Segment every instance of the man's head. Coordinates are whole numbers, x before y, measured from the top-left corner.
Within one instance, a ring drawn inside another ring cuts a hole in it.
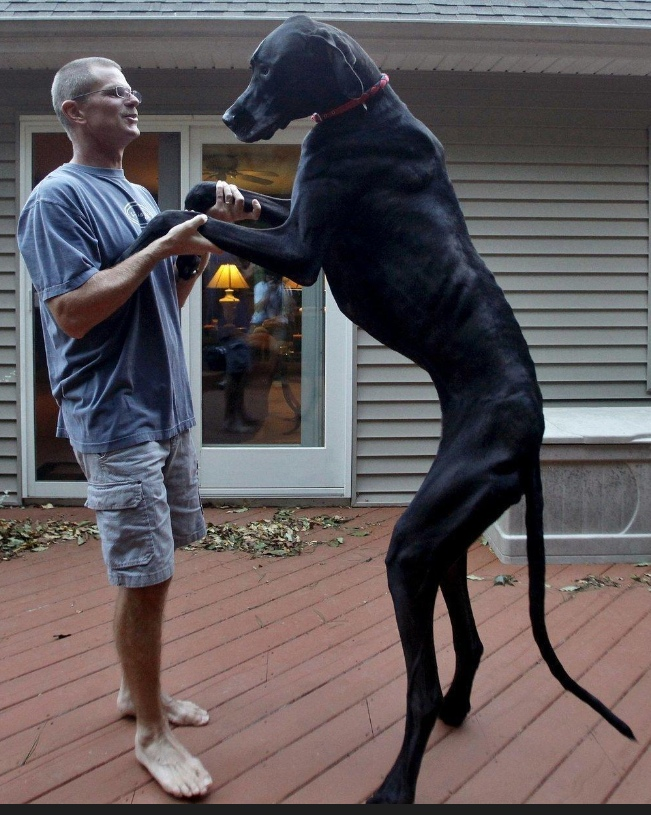
[[[56,113],[74,146],[76,156],[80,157],[82,163],[89,163],[107,166],[121,160],[122,151],[140,134],[138,127],[138,107],[142,99],[141,95],[130,87],[119,65],[114,60],[98,57],[91,57],[76,60],[65,65],[56,74],[52,87],[52,101]]]
[[[273,286],[279,286],[282,280],[281,276],[271,271],[265,270],[264,275],[264,281]]]
[[[71,100],[99,87],[98,71],[102,69],[115,69],[121,72],[121,66],[113,60],[102,57],[87,57],[74,60],[61,67],[54,78],[51,90],[52,103],[55,113],[66,131],[70,136],[70,122],[61,107],[66,100]]]

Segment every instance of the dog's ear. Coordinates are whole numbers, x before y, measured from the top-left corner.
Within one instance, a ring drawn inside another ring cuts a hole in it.
[[[326,26],[320,26],[309,34],[315,41],[326,44],[326,54],[332,65],[339,89],[347,97],[352,99],[360,96],[364,90],[362,81],[355,71],[354,66],[357,60],[353,50],[345,38],[336,29]]]

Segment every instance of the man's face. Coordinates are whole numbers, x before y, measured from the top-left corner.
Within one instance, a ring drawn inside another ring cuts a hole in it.
[[[121,98],[111,91],[117,87],[127,88],[131,87],[122,73],[116,68],[98,68],[96,71],[97,81],[93,91],[105,91],[88,94],[76,101],[83,118],[83,131],[85,137],[108,149],[123,149],[140,135],[138,124],[138,99],[131,95]]]

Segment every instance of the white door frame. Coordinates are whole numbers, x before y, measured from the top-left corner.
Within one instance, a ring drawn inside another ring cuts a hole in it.
[[[201,490],[202,496],[209,498],[241,496],[246,497],[345,498],[351,496],[352,476],[352,420],[353,326],[338,309],[326,284],[325,396],[325,447],[284,449],[280,446],[252,448],[217,447],[206,457],[202,452],[202,471],[215,466],[228,473],[228,479],[220,485],[209,485]],[[32,322],[33,314],[31,280],[20,257],[18,285],[19,380],[23,385],[18,394],[19,442],[19,476],[23,498],[77,500],[86,498],[86,484],[82,481],[37,481],[35,469],[35,420]],[[200,148],[202,135],[210,133],[212,140],[218,134],[221,141],[236,140],[219,118],[200,116],[140,116],[141,132],[178,132],[180,136],[181,199],[199,178],[191,179],[191,167],[200,173]],[[196,287],[182,313],[182,332],[198,426],[193,430],[196,448],[201,450],[201,336],[192,326],[201,325],[201,291]],[[21,211],[31,191],[32,153],[32,134],[37,133],[61,133],[60,125],[54,115],[20,117],[19,207]],[[304,123],[295,123],[274,137],[279,143],[300,143],[308,128]],[[256,461],[254,473],[242,467],[242,452],[255,450]],[[286,464],[289,451],[299,454],[299,466]],[[284,466],[287,476],[284,480],[277,478]],[[216,465],[211,462],[216,455],[218,459]]]
[[[208,498],[256,497],[261,498],[343,498],[351,496],[352,448],[352,353],[353,343],[352,324],[337,307],[326,283],[325,316],[325,445],[318,447],[302,447],[295,445],[201,447],[201,371],[202,361],[200,332],[192,331],[187,335],[188,361],[193,391],[193,399],[198,421],[195,438],[200,455],[202,495]],[[219,118],[190,129],[190,169],[194,184],[201,178],[202,147],[204,143],[238,143],[235,137]],[[299,144],[310,129],[305,122],[296,122],[274,135],[273,143]],[[185,317],[189,325],[201,325],[201,305],[200,292],[193,292]]]

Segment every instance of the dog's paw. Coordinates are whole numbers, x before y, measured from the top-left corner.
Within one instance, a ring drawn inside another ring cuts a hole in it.
[[[180,279],[187,280],[193,276],[197,270],[202,257],[195,255],[181,255],[177,257],[176,264],[177,273]]]
[[[198,212],[205,213],[215,205],[216,201],[216,186],[214,182],[200,182],[191,189],[186,196],[184,205],[186,210],[190,210]]]
[[[459,727],[465,720],[471,708],[470,702],[465,698],[463,699],[449,691],[444,698],[437,717],[445,724],[451,727]]]
[[[415,796],[406,794],[400,795],[389,794],[381,787],[364,802],[367,804],[413,804]]]

